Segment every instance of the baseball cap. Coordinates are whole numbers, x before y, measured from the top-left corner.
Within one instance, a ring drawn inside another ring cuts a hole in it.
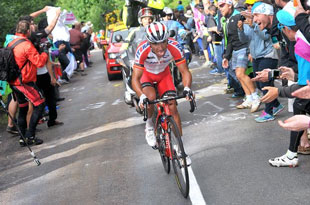
[[[285,26],[294,26],[296,25],[294,16],[289,13],[289,12],[285,10],[281,10],[277,12],[276,16],[279,22],[280,23],[284,25]]]
[[[233,1],[231,0],[219,0],[218,3],[219,6],[223,4],[227,4],[232,5],[233,3]]]
[[[243,3],[246,4],[252,5],[257,1],[255,0],[247,0]]]

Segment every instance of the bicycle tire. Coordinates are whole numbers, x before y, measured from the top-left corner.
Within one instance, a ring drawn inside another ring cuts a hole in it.
[[[161,159],[165,172],[168,174],[170,173],[170,159],[167,155],[166,157],[166,141],[164,136],[163,135],[163,130],[160,124],[157,126],[157,130],[156,135],[158,145],[158,149]]]
[[[189,177],[187,164],[186,159],[186,155],[184,149],[183,144],[179,130],[172,116],[167,117],[168,122],[168,126],[170,138],[170,143],[172,155],[172,163],[175,175],[176,182],[178,186],[179,189],[184,197],[185,198],[187,198],[189,193]]]

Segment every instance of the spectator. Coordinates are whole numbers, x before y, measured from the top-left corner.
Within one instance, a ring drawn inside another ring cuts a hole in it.
[[[86,36],[81,32],[81,23],[77,22],[74,25],[74,29],[72,29],[69,31],[70,35],[70,45],[73,52],[75,58],[79,66],[79,71],[83,72],[80,74],[83,76],[87,75],[84,71],[83,53],[81,47],[83,41]]]
[[[308,69],[310,65],[309,61],[305,60],[309,58],[307,51],[310,47],[310,45],[305,39],[301,32],[297,32],[298,28],[297,29],[293,14],[292,14],[286,10],[281,10],[276,15],[279,22],[279,29],[287,36],[290,41],[296,41],[295,48],[295,53],[298,64],[298,83],[288,87],[275,88],[273,87],[265,87],[264,89],[268,90],[267,94],[263,96],[262,101],[265,102],[270,102],[278,96],[292,98],[292,92],[306,85],[307,85],[307,80],[310,79],[310,70]],[[293,167],[298,166],[298,158],[297,153],[299,144],[304,147],[307,145],[302,144],[301,137],[306,135],[306,131],[296,132],[291,130],[290,143],[289,148],[283,156],[274,158],[269,160],[269,163],[273,166],[279,167],[288,166]],[[294,115],[310,113],[310,100],[307,100],[296,98],[293,107]],[[266,26],[271,26],[271,22],[272,18],[267,18],[262,15],[254,14],[254,22],[259,23],[262,28]],[[255,3],[259,6],[266,3],[258,2],[261,4]],[[310,146],[308,142],[308,146]]]
[[[252,15],[247,15],[246,16],[247,12],[240,12],[245,15],[246,20],[238,20],[238,29],[239,39],[243,42],[249,42],[250,53],[251,55],[254,73],[261,71],[266,68],[272,69],[276,69],[278,64],[278,55],[272,44],[271,37],[269,33],[268,33],[266,29],[260,30],[258,25],[255,23],[253,23]],[[265,109],[259,117],[255,118],[256,122],[265,122],[270,121],[275,119],[275,115],[282,111],[284,107],[283,104],[282,106],[276,98],[275,100],[269,103],[266,103]],[[260,90],[266,86],[274,86],[273,78],[272,80],[265,82],[257,82],[257,86]],[[251,2],[246,1],[248,8],[252,8]],[[263,91],[264,95],[267,91]]]
[[[260,104],[260,100],[253,83],[250,78],[245,72],[248,66],[248,42],[242,42],[239,40],[237,23],[240,19],[240,12],[234,9],[233,5],[231,0],[219,0],[219,7],[223,16],[222,18],[225,17],[227,24],[226,29],[223,25],[225,37],[225,41],[227,38],[227,47],[224,53],[223,58],[222,64],[223,68],[228,68],[230,59],[232,60],[232,64],[230,73],[236,72],[235,73],[246,95],[245,101],[241,104],[236,107],[239,109],[251,108],[251,112],[256,112],[259,108]]]
[[[222,56],[224,51],[224,47],[222,43],[222,36],[221,36],[219,31],[218,30],[216,19],[217,17],[217,8],[213,5],[212,4],[209,8],[210,14],[209,18],[207,22],[207,27],[211,37],[214,50],[214,53],[216,61],[216,68],[215,68],[209,72],[211,73],[209,74],[218,75],[224,74],[224,70],[222,66]]]
[[[179,12],[183,12],[184,14],[184,6],[182,5],[182,1],[179,1],[178,4],[177,9]]]
[[[7,101],[7,108],[9,113],[11,117],[15,118],[17,112],[18,106],[18,104],[16,100],[14,99],[12,91],[9,86],[7,82],[3,81],[0,81],[0,97],[7,95],[8,96]],[[8,123],[6,131],[9,133],[14,134],[18,134],[17,128],[14,126],[13,121],[9,116],[8,118]]]
[[[30,145],[33,144],[38,145],[43,143],[43,141],[35,136],[35,132],[37,124],[42,113],[44,108],[44,99],[41,94],[38,88],[35,84],[36,80],[36,72],[38,67],[42,67],[46,63],[48,56],[46,52],[39,54],[34,46],[31,42],[25,39],[31,35],[30,24],[28,21],[23,20],[17,23],[16,33],[12,41],[6,43],[10,46],[14,44],[18,39],[22,38],[26,40],[18,45],[17,45],[13,51],[15,60],[18,66],[23,69],[21,70],[22,80],[18,78],[13,82],[9,82],[12,88],[16,95],[19,105],[19,109],[18,124],[20,128],[23,135],[25,136],[26,142],[24,142],[20,137],[20,145],[25,147],[26,143]],[[28,110],[28,99],[34,106],[34,110],[31,117],[29,124],[29,128],[27,129],[26,117]]]

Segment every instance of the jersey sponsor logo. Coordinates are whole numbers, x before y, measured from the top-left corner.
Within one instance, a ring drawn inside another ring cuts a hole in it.
[[[173,40],[170,40],[169,38],[168,43],[169,44],[170,44],[176,47],[181,51],[179,52],[184,52],[181,50],[183,50],[181,46],[177,41]]]
[[[149,44],[150,43],[146,42],[140,46],[137,50],[136,54],[136,58],[140,58],[141,55],[143,51],[147,49],[149,45]]]

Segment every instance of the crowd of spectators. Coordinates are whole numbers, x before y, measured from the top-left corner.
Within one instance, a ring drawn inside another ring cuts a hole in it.
[[[1,80],[1,96],[7,96],[7,108],[10,115],[15,118],[18,112],[16,123],[13,123],[12,119],[8,116],[7,132],[15,135],[19,133],[16,124],[25,138],[20,137],[19,142],[21,146],[42,144],[44,141],[36,137],[37,127],[38,123],[44,123],[47,117],[47,127],[52,127],[65,124],[57,119],[57,102],[65,100],[59,96],[59,87],[64,83],[69,83],[74,73],[79,73],[83,76],[87,75],[85,68],[91,67],[91,63],[88,58],[91,45],[92,26],[91,22],[74,22],[71,29],[65,23],[67,11],[54,7],[47,6],[42,9],[32,13],[28,16],[24,16],[20,17],[16,26],[6,37],[6,41],[3,46],[6,47],[13,47],[14,58],[21,71],[20,77],[13,81],[7,82]],[[41,17],[38,24],[33,19]]]
[[[184,8],[181,1],[174,11],[173,18],[184,26],[187,32],[186,43],[191,46],[193,54],[206,61],[203,67],[212,68],[209,74],[218,75],[225,75],[228,82],[225,92],[232,94],[231,98],[244,97],[243,102],[235,107],[239,109],[248,109],[252,112],[257,112],[263,102],[265,106],[260,116],[255,118],[256,122],[261,123],[275,120],[277,116],[285,107],[279,102],[278,97],[296,98],[293,104],[288,103],[288,107],[292,107],[294,116],[284,121],[279,121],[279,125],[291,132],[289,149],[285,155],[268,160],[270,164],[277,167],[288,166],[293,167],[298,166],[298,158],[297,153],[304,154],[310,154],[310,147],[307,130],[310,126],[310,118],[304,114],[310,114],[309,93],[310,89],[309,82],[310,78],[309,61],[310,57],[308,52],[310,35],[309,34],[309,13],[310,8],[305,1],[295,0],[295,4],[289,0],[278,0],[274,2],[267,0],[221,0],[217,1],[209,0],[196,0]],[[273,82],[278,79],[279,86],[275,87]]]

